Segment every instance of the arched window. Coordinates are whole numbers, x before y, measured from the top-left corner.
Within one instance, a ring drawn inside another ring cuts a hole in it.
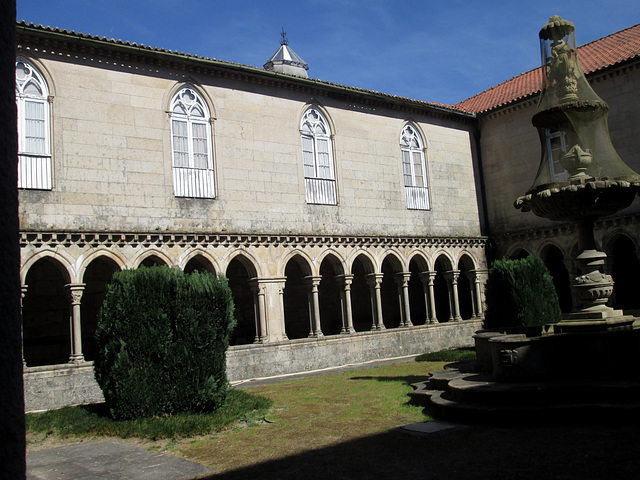
[[[19,56],[16,60],[16,84],[15,88],[17,109],[18,147],[18,188],[51,190],[52,186],[52,168],[50,148],[50,134],[49,91],[43,76],[33,65]]]
[[[400,144],[401,149],[406,201],[408,209],[429,210],[429,205],[428,188],[424,152],[422,138],[416,129],[410,125],[406,125],[402,131]]]
[[[213,162],[212,156],[210,118],[209,110],[203,98],[191,86],[184,86],[173,96],[171,103],[171,122],[173,165],[174,195],[181,197],[204,198],[215,198]]]
[[[332,155],[331,133],[328,121],[317,108],[311,107],[304,114],[301,121],[301,131],[304,171],[307,203],[336,205],[337,201],[335,180]]]

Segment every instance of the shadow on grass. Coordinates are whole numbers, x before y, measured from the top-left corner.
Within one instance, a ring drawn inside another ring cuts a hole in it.
[[[400,382],[406,385],[411,385],[415,383],[427,381],[430,378],[429,375],[410,375],[408,376],[364,376],[350,377],[349,380],[373,380],[381,382]]]
[[[590,478],[637,478],[640,461],[636,448],[640,434],[635,426],[573,426],[569,427],[519,428],[478,427],[454,429],[424,437],[414,437],[398,431],[386,432],[302,453],[207,477],[211,480],[252,479],[324,479],[329,478],[358,480],[367,479],[419,478],[423,480],[449,478],[458,480],[508,478],[526,479],[559,478],[568,480]]]

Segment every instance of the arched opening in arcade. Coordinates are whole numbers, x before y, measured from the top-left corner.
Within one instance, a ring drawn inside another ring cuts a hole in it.
[[[321,262],[320,269],[321,280],[319,286],[319,300],[321,329],[324,335],[334,335],[339,334],[344,331],[343,320],[343,310],[341,300],[343,288],[343,283],[338,276],[344,274],[341,263],[334,255],[329,255]]]
[[[23,336],[23,355],[27,366],[36,366],[62,364],[69,362],[71,353],[70,320],[70,304],[69,293],[66,287],[70,282],[69,274],[60,262],[50,257],[46,257],[37,261],[30,267],[25,279],[26,292],[22,302]]]
[[[428,266],[426,260],[419,255],[415,255],[410,261],[409,266],[410,275],[409,286],[409,293],[411,316],[412,325],[422,325],[428,322],[428,292],[427,288],[428,282]]]
[[[624,310],[633,310],[640,309],[640,282],[638,278],[638,273],[640,270],[640,263],[636,246],[632,240],[625,235],[620,235],[614,240],[610,249],[610,255],[612,258],[612,265],[611,272],[614,283],[614,303],[616,308]]]
[[[311,270],[306,260],[301,255],[296,255],[287,262],[285,269],[285,274],[286,278],[284,294],[285,328],[286,334],[289,339],[294,339],[305,338],[314,334],[310,309],[311,308],[310,295],[311,297],[309,278],[311,274]]]
[[[226,275],[233,298],[235,307],[234,316],[237,322],[230,338],[230,345],[239,345],[250,344],[260,339],[259,337],[260,331],[257,325],[257,310],[255,307],[255,296],[250,280],[258,276],[252,262],[241,254],[231,260],[226,270]]]
[[[366,255],[360,254],[354,260],[352,264],[351,271],[353,278],[351,288],[351,297],[353,325],[356,332],[367,331],[373,329],[373,316],[371,288],[369,284],[369,275],[374,274],[374,268],[372,263]]]
[[[83,276],[83,282],[85,285],[81,300],[81,327],[82,351],[85,360],[90,361],[95,360],[97,349],[95,341],[95,333],[97,325],[99,311],[105,298],[107,291],[107,285],[111,280],[114,273],[120,269],[117,263],[108,257],[104,256],[100,256],[92,261],[87,267]]]
[[[383,321],[385,328],[396,328],[400,326],[403,320],[403,314],[402,269],[402,264],[393,254],[389,254],[385,258],[382,264],[382,275],[383,273],[381,288]]]
[[[184,268],[184,273],[190,274],[196,271],[201,272],[208,272],[214,274],[216,274],[215,268],[209,260],[200,254],[196,254],[196,255],[189,259]]]
[[[460,315],[462,319],[470,319],[476,316],[473,300],[474,296],[474,280],[475,276],[473,260],[467,255],[462,255],[458,263],[458,268],[457,289]]]
[[[434,284],[436,315],[438,322],[446,322],[453,320],[453,316],[451,306],[450,292],[448,279],[446,277],[452,270],[452,265],[449,259],[444,255],[440,255],[435,262],[434,269],[436,273]]]
[[[551,275],[558,298],[560,307],[563,313],[571,313],[573,306],[573,302],[572,298],[570,277],[565,262],[565,258],[561,250],[556,245],[549,245],[542,249],[541,256],[543,262],[549,271]]]

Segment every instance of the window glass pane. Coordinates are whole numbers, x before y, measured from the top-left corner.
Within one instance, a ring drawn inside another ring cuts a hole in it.
[[[193,146],[194,158],[194,167],[199,168],[208,168],[208,153],[207,130],[207,124],[192,123]]]
[[[314,178],[316,177],[314,157],[313,139],[306,136],[302,136],[303,159],[304,169],[304,176],[308,178]]]
[[[402,150],[402,158],[403,170],[405,186],[413,186],[413,182],[411,168],[410,152],[407,150]]]
[[[174,166],[181,167],[189,167],[188,140],[187,125],[187,121],[173,119],[172,122],[173,146],[174,154]]]
[[[317,143],[318,147],[318,166],[318,177],[328,179],[332,178],[331,174],[331,170],[329,150],[329,143],[327,139],[318,139]]]
[[[424,175],[422,165],[422,157],[421,152],[413,152],[414,164],[414,175],[415,181],[414,186],[421,187],[425,186],[424,183]]]
[[[25,101],[25,130],[24,135],[25,143],[24,148],[26,152],[32,153],[45,154],[46,152],[45,114],[45,106],[42,102]]]

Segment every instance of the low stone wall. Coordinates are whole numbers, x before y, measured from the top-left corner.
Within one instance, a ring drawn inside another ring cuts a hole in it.
[[[411,355],[473,345],[473,334],[481,328],[481,320],[446,323],[434,325],[391,329],[378,332],[361,332],[353,334],[294,340],[285,342],[230,347],[227,353],[227,371],[229,380],[233,381],[301,372],[380,359]],[[94,377],[92,361],[80,365],[70,364],[26,368],[24,375],[26,412],[59,408],[69,405],[96,403],[105,401]]]

